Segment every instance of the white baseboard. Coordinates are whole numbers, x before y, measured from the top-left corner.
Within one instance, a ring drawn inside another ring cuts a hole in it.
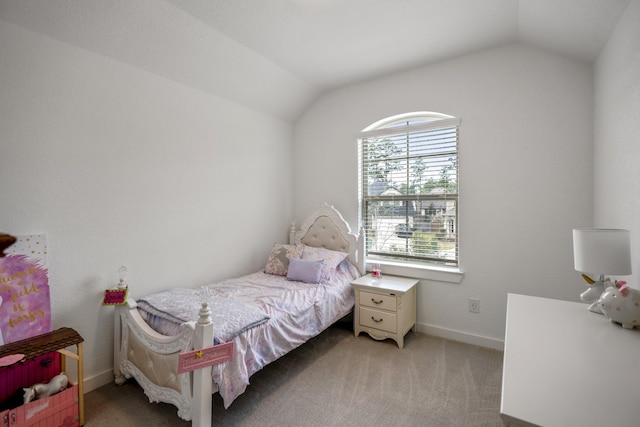
[[[109,370],[103,373],[84,379],[84,392],[87,393],[109,383],[114,381],[114,377],[113,370]]]
[[[440,327],[431,325],[418,323],[416,327],[418,331],[426,334],[474,345],[493,349],[501,351],[504,351],[504,341],[488,337],[455,330]]]

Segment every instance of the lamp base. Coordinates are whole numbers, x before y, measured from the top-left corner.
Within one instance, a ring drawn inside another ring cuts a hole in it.
[[[600,275],[599,280],[595,281],[584,274],[582,276],[587,283],[588,289],[581,293],[580,298],[583,302],[590,304],[588,308],[589,311],[599,314],[604,314],[601,310],[597,303],[600,297],[607,287],[611,286],[611,282],[609,278],[604,279],[604,275]]]

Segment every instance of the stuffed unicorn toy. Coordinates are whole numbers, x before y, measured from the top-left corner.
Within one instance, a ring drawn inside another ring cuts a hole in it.
[[[47,383],[39,383],[23,389],[24,391],[24,404],[28,403],[34,400],[40,399],[54,395],[66,389],[68,384],[68,378],[64,372],[55,376]]]

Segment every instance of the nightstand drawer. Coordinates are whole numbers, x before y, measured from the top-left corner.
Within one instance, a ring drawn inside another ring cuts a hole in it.
[[[396,315],[395,313],[384,312],[363,307],[360,307],[359,312],[360,325],[373,328],[393,333],[396,333],[397,328]]]
[[[388,295],[383,295],[361,291],[360,294],[360,305],[365,306],[396,312],[396,297]]]

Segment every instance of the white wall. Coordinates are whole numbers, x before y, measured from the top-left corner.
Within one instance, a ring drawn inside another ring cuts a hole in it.
[[[324,200],[340,209],[353,229],[357,231],[357,133],[371,123],[388,116],[410,111],[436,111],[462,118],[460,141],[460,257],[465,279],[459,284],[422,280],[418,290],[418,321],[420,330],[472,342],[500,347],[504,334],[507,292],[512,292],[577,301],[584,287],[579,276],[573,269],[572,228],[591,225],[592,219],[592,162],[593,80],[590,66],[519,44],[513,44],[381,79],[337,90],[318,99],[295,124],[295,215],[302,215]],[[480,298],[480,315],[468,312],[468,297]]]
[[[637,273],[640,269],[640,195],[639,191],[640,175],[640,24],[640,0],[632,0],[598,60],[595,67],[595,145],[594,225],[599,227],[624,228],[631,230],[632,276],[622,277],[634,287],[640,289]]]
[[[85,371],[89,389],[111,379],[113,308],[100,306],[104,290],[117,282],[117,269],[124,264],[130,269],[129,280],[133,297],[174,286],[194,286],[237,274],[255,271],[264,265],[272,242],[286,240],[292,211],[292,128],[291,124],[135,68],[46,37],[0,20],[0,56],[2,60],[0,118],[0,230],[14,234],[46,233],[48,239],[53,327],[74,327],[85,339]]]
[[[148,0],[128,1],[88,1],[66,0],[46,1],[34,0],[4,1],[0,2],[0,19],[58,40],[127,64],[210,94],[288,121],[293,120],[316,95],[318,90],[298,76],[238,42],[187,12],[192,2]]]

